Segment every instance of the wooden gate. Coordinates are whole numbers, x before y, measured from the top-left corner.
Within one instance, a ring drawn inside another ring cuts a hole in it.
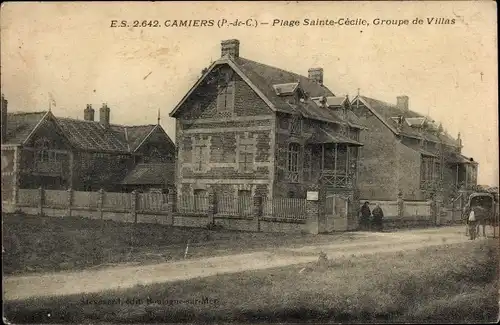
[[[348,228],[348,200],[337,195],[333,194],[327,194],[325,202],[325,221],[324,230],[325,232],[340,231],[346,231]]]

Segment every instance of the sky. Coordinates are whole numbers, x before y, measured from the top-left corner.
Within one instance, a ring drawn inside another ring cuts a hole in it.
[[[168,115],[201,75],[201,70],[220,57],[220,41],[237,38],[240,42],[240,56],[305,75],[310,67],[323,67],[324,83],[337,95],[348,95],[352,98],[359,92],[363,95],[394,103],[399,95],[409,95],[410,109],[433,118],[455,137],[460,131],[464,146],[463,153],[479,162],[478,183],[498,186],[498,88],[496,3],[488,1],[468,2],[218,2],[136,3],[132,2],[102,3],[93,2],[3,3],[0,11],[1,61],[1,90],[9,102],[9,111],[39,111],[48,109],[50,92],[57,103],[52,109],[54,115],[83,119],[83,109],[90,103],[97,110],[105,102],[111,109],[111,122],[118,124],[155,124],[159,109],[162,125],[174,141],[175,137],[175,121]],[[370,26],[303,26],[304,19],[337,19],[365,19]],[[157,20],[162,27],[132,28],[111,28],[111,20],[127,20],[132,25],[134,20]],[[214,27],[164,27],[165,20],[215,20]],[[228,21],[253,19],[259,26],[216,26],[220,18]],[[409,25],[374,25],[375,18],[389,20],[409,20]],[[300,26],[288,27],[272,26],[273,19],[301,21]],[[455,19],[455,24],[427,24],[427,18],[441,21]],[[423,19],[423,24],[411,24],[415,18]]]

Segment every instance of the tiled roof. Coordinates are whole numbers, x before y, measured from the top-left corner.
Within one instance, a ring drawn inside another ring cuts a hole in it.
[[[157,125],[124,126],[122,125],[111,125],[107,129],[97,121],[90,121],[67,118],[55,118],[56,123],[62,130],[69,140],[75,147],[80,149],[104,152],[133,152],[144,140]],[[7,118],[7,132],[5,144],[22,144],[28,137],[35,128],[43,119],[47,112],[39,112],[27,113],[20,112],[16,113],[8,113]]]
[[[341,135],[334,131],[327,129],[329,128],[318,127],[309,140],[308,138],[308,143],[318,144],[331,143],[341,143],[348,144],[356,146],[362,146],[362,144],[358,142],[347,137]]]
[[[379,100],[363,96],[359,96],[364,101],[384,119],[386,123],[395,129],[400,129],[399,133],[407,136],[419,138],[424,138],[430,141],[436,142],[440,141],[439,137],[434,133],[432,125],[429,129],[424,127],[421,131],[418,129],[411,126],[407,123],[403,123],[399,125],[394,117],[402,116],[411,123],[417,123],[427,118],[425,116],[410,110],[403,110],[395,105]],[[459,146],[458,142],[445,132],[443,132],[440,137],[446,145]]]
[[[58,123],[73,145],[74,145],[78,148],[86,150],[122,152],[128,152],[129,150],[127,143],[120,132],[117,132],[115,127],[106,128],[98,122],[81,120],[77,120],[66,118],[57,118]]]
[[[27,139],[30,134],[42,119],[48,112],[19,112],[15,113],[7,113],[7,131],[5,140],[4,144],[21,144]]]
[[[447,162],[454,164],[472,164],[474,165],[478,163],[471,158],[469,158],[461,154],[452,152],[451,154],[450,152],[447,158]]]
[[[325,86],[305,76],[240,57],[234,58],[224,58],[214,63],[211,69],[213,69],[220,64],[225,64],[234,65],[235,70],[239,70],[249,83],[272,107],[275,111],[291,114],[300,114],[307,118],[324,121],[332,123],[343,123],[343,119],[327,108],[319,107],[312,99],[323,96],[328,97],[335,98],[335,95]],[[290,104],[286,97],[282,96],[284,92],[289,93],[297,90],[298,88],[305,93],[307,100],[294,104]],[[177,112],[189,95],[203,80],[200,79],[174,109],[169,116],[176,117]],[[363,127],[359,122],[352,112],[348,114],[348,121],[352,123],[354,127]],[[281,92],[276,88],[282,88]]]
[[[143,163],[137,165],[123,180],[121,183],[127,185],[173,185],[175,176],[175,164],[169,163],[163,163],[159,164],[153,163]]]
[[[128,143],[130,151],[134,151],[151,132],[157,125],[151,125],[129,126],[114,126],[110,126],[115,130],[115,132],[121,136],[126,143]]]
[[[435,154],[429,151],[427,151],[423,149],[419,148],[420,149],[415,149],[419,152],[424,156],[432,157],[436,158],[439,157]]]

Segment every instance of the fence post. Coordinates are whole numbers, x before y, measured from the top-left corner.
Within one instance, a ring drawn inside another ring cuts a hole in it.
[[[100,219],[103,220],[103,214],[104,196],[104,190],[102,188],[97,192],[99,193],[98,204],[98,208]]]
[[[253,199],[253,206],[252,204],[253,210],[253,215],[255,224],[255,228],[258,233],[260,230],[260,217],[262,214],[262,201],[263,203],[262,197],[256,196],[254,196]]]
[[[39,212],[40,216],[43,216],[43,212],[44,198],[44,191],[43,187],[40,186],[39,189]]]
[[[401,190],[398,192],[397,201],[398,217],[402,219],[403,219],[404,215],[404,203],[403,194]]]
[[[175,189],[171,189],[168,193],[167,210],[169,218],[170,216],[171,221],[171,225],[174,225],[174,212],[176,212],[176,203],[177,197]]]
[[[318,198],[310,200],[308,198],[306,201],[306,211],[307,215],[306,228],[307,232],[311,234],[318,234],[320,231],[320,224],[319,220],[324,212],[324,206],[326,197],[323,190],[317,187],[310,190],[318,193]]]
[[[73,195],[73,191],[71,187],[67,189],[67,214],[70,218],[72,213]]]
[[[131,193],[131,215],[134,221],[134,224],[137,224],[137,202],[138,194],[136,190],[133,190]]]
[[[208,217],[208,222],[209,224],[213,224],[214,222],[214,215],[216,212],[216,205],[217,201],[216,194],[213,188],[209,187],[211,188],[208,188],[208,213],[207,211]]]
[[[442,203],[443,199],[442,197],[442,193],[440,190],[435,196],[434,201],[435,199],[436,218],[435,220],[436,226],[439,226],[441,223]]]

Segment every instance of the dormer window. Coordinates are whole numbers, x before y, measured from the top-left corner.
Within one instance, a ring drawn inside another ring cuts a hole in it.
[[[405,118],[406,123],[410,126],[416,128],[423,127],[426,120],[424,117],[418,117],[414,118]]]
[[[277,84],[273,85],[273,88],[275,92],[278,96],[288,96],[294,94],[297,89],[298,89],[299,85],[298,81],[297,83],[293,83]]]

